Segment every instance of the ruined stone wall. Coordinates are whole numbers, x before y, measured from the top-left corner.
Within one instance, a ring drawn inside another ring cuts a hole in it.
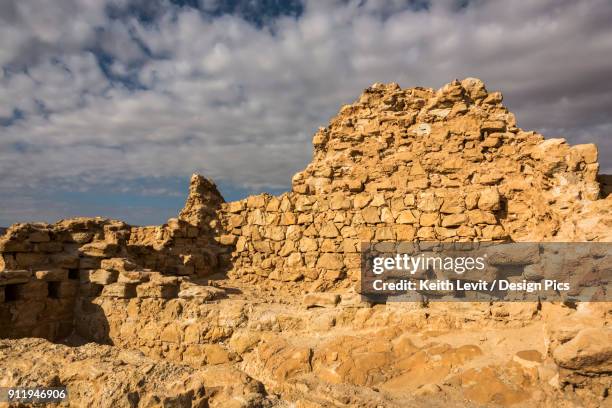
[[[264,193],[226,204],[212,181],[194,174],[186,204],[180,214],[162,226],[133,227],[119,221],[81,218],[50,224],[15,224],[0,239],[0,270],[22,276],[23,282],[9,282],[8,273],[0,272],[3,319],[0,326],[12,328],[1,335],[19,334],[18,323],[29,327],[69,320],[67,312],[53,317],[39,305],[56,301],[58,290],[66,300],[58,310],[67,310],[76,297],[71,292],[76,280],[84,297],[139,298],[137,287],[146,287],[144,281],[132,282],[120,273],[137,270],[139,276],[160,275],[200,277],[222,274],[247,281],[306,282],[315,290],[355,286],[360,276],[360,243],[374,241],[511,241],[612,241],[611,199],[606,176],[598,176],[597,151],[593,144],[570,146],[562,139],[545,139],[539,134],[518,129],[513,115],[503,106],[500,92],[488,92],[481,81],[470,78],[445,85],[439,90],[421,88],[401,89],[397,84],[376,84],[365,90],[357,102],[343,107],[326,128],[322,128],[314,135],[314,158],[305,170],[293,176],[292,191],[276,197]],[[18,308],[30,308],[33,302],[40,306],[32,307],[26,324]],[[179,294],[178,284],[164,284],[169,292]]]
[[[606,240],[606,227],[594,231],[585,224],[581,236],[575,223],[599,197],[597,150],[594,144],[570,146],[562,139],[545,139],[537,133],[524,131],[517,127],[514,116],[501,104],[502,97],[499,92],[488,93],[481,81],[470,78],[450,83],[437,91],[422,88],[402,89],[398,86],[376,84],[364,92],[355,104],[344,106],[326,128],[321,128],[314,136],[314,158],[307,168],[293,177],[291,192],[277,197],[260,195],[223,205],[220,217],[227,233],[219,238],[224,244],[235,245],[232,263],[234,276],[260,276],[283,281],[317,281],[318,288],[324,288],[336,281],[348,286],[358,280],[360,242],[381,241],[479,241],[502,240],[526,241],[555,240]],[[595,226],[605,215],[610,220],[609,204],[603,204],[598,213],[583,217]]]
[[[69,278],[66,270],[58,269],[52,269],[33,272],[21,270],[17,271],[7,271],[0,273],[0,338],[40,337],[52,340],[64,337],[70,334],[73,328],[74,310],[75,301],[78,289],[78,281]]]

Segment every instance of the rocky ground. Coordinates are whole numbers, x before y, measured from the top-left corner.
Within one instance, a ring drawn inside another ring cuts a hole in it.
[[[0,386],[67,385],[70,391],[70,406],[117,406],[318,407],[486,407],[509,406],[532,407],[599,407],[608,404],[612,351],[611,309],[609,304],[583,304],[579,306],[545,303],[450,303],[370,305],[351,293],[319,293],[302,296],[298,287],[263,284],[257,287],[230,280],[216,280],[211,290],[224,292],[218,299],[205,301],[196,307],[191,301],[174,318],[187,326],[189,316],[209,316],[208,332],[212,335],[204,360],[184,355],[175,362],[167,356],[161,357],[143,341],[136,340],[144,331],[140,329],[114,346],[86,343],[74,334],[57,345],[41,339],[4,340],[0,342]],[[169,300],[162,306],[161,313],[177,309],[177,300]],[[212,306],[218,312],[215,316],[207,314]],[[139,315],[147,325],[145,312]]]

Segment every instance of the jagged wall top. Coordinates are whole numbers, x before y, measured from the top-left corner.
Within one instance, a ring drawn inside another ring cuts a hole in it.
[[[488,92],[481,80],[469,78],[460,81],[456,80],[436,90],[420,87],[405,89],[396,84],[376,84],[366,89],[354,104],[344,106],[327,127],[318,129],[313,139],[314,158],[304,171],[296,174],[292,180],[292,191],[299,194],[320,195],[341,192],[346,194],[386,192],[390,194],[415,193],[420,194],[447,195],[451,192],[464,195],[492,188],[501,193],[504,214],[500,214],[506,228],[511,234],[544,223],[550,232],[556,230],[564,212],[575,210],[585,200],[597,200],[600,187],[596,180],[598,168],[596,146],[592,144],[571,147],[562,139],[546,139],[538,133],[524,131],[517,126],[515,116],[503,106],[501,92]],[[555,215],[555,207],[562,212]]]

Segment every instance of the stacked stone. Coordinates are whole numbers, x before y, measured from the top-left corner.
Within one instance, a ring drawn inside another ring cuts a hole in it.
[[[140,265],[172,275],[188,276],[192,275],[203,276],[211,275],[227,266],[222,262],[228,260],[222,256],[231,250],[218,243],[217,238],[220,234],[220,224],[218,210],[224,201],[214,182],[200,175],[194,174],[191,179],[189,194],[185,206],[177,218],[169,219],[167,224],[160,227],[133,227],[131,232],[128,251],[132,258],[137,259]]]
[[[100,218],[77,218],[69,220],[64,220],[52,225],[46,224],[16,224],[10,227],[4,236],[0,238],[0,271],[7,270],[23,269],[32,271],[61,268],[76,277],[79,269],[90,269],[99,266],[102,259],[115,255],[125,246],[126,238],[129,234],[129,228],[126,223]]]
[[[70,279],[67,269],[58,268],[33,272],[25,270],[4,271],[0,273],[0,338],[40,337],[52,340],[67,336],[72,330],[74,304],[78,289],[78,280]]]
[[[436,91],[424,88],[402,89],[395,84],[385,85],[377,84],[367,89],[355,104],[344,106],[328,127],[320,129],[314,136],[314,158],[307,168],[293,177],[292,192],[279,197],[261,195],[224,205],[220,214],[227,233],[220,237],[221,242],[235,246],[233,265],[238,275],[256,274],[279,280],[338,280],[347,275],[356,281],[359,271],[359,243],[375,241],[450,241],[539,240],[553,239],[570,212],[582,204],[581,200],[592,201],[599,196],[595,145],[568,146],[562,139],[544,140],[541,135],[519,129],[512,114],[501,104],[502,96],[499,92],[488,93],[481,81],[469,78],[451,83]]]
[[[224,347],[215,343],[228,338],[233,332],[233,327],[224,322],[241,320],[221,315],[214,300],[224,296],[224,290],[182,277],[165,276],[157,272],[142,270],[124,259],[111,259],[103,262],[104,269],[93,270],[81,277],[81,294],[75,306],[75,331],[80,337],[102,343],[111,343],[117,346],[140,350],[148,355],[195,365],[227,363],[231,357]]]
[[[428,240],[452,241],[493,240],[504,239],[506,235],[497,218],[497,212],[500,208],[500,197],[496,189],[488,189],[477,195],[446,195],[424,192],[416,194],[398,194],[394,192],[359,193],[351,196],[338,192],[327,195],[298,195],[290,193],[279,197],[264,195],[252,196],[245,200],[227,204],[223,209],[230,214],[225,220],[228,233],[219,237],[222,243],[235,246],[233,265],[238,274],[253,273],[277,280],[292,281],[303,279],[307,281],[322,280],[332,282],[349,275],[352,281],[358,280],[360,268],[360,247],[362,242],[378,242]]]
[[[446,84],[439,90],[422,88],[402,89],[397,84],[376,84],[365,90],[357,102],[343,107],[328,126],[314,135],[314,158],[304,171],[293,176],[291,192],[275,197],[265,194],[226,204],[212,181],[194,174],[186,204],[178,217],[161,226],[130,227],[121,222],[99,219],[75,219],[54,224],[16,224],[0,240],[0,270],[64,268],[72,274],[99,268],[103,260],[115,257],[129,258],[140,267],[178,276],[204,276],[231,270],[234,276],[259,276],[282,281],[309,280],[330,284],[348,276],[347,284],[358,280],[360,242],[378,241],[487,241],[496,240],[535,241],[581,238],[602,239],[601,228],[592,228],[611,216],[606,200],[596,200],[599,196],[597,151],[594,145],[569,146],[563,139],[544,140],[541,135],[517,128],[514,116],[503,106],[500,92],[488,92],[481,81],[471,78]]]
[[[367,89],[355,104],[344,106],[328,127],[319,130],[313,140],[315,150],[313,162],[293,179],[293,192],[300,194],[320,195],[340,191],[349,195],[363,190],[370,192],[418,193],[424,191],[442,195],[476,194],[489,188],[496,188],[507,205],[503,209],[502,225],[513,238],[543,239],[554,235],[567,212],[576,209],[567,202],[597,199],[599,193],[597,151],[594,144],[570,146],[562,139],[546,139],[534,132],[526,132],[517,127],[514,116],[502,104],[502,95],[498,92],[488,93],[482,82],[473,78],[449,83],[437,91],[422,88],[402,89],[395,84],[385,85],[377,84]],[[528,236],[536,226],[537,235]]]

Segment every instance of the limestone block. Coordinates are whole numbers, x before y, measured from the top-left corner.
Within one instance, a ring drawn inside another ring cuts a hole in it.
[[[22,240],[18,240],[2,238],[0,240],[0,252],[26,252],[32,250],[32,246],[28,241]]]
[[[284,257],[288,256],[288,255],[297,250],[295,242],[287,240],[286,240],[278,253],[279,256]]]
[[[421,194],[416,207],[422,211],[429,212],[435,212],[439,210],[442,204],[442,200],[436,197],[431,193]]]
[[[393,227],[395,231],[395,239],[398,241],[412,241],[414,238],[416,233],[416,229],[411,225],[396,225]]]
[[[63,281],[68,280],[68,269],[56,268],[58,269],[43,270],[35,272],[35,277],[40,280],[49,281]]]
[[[500,196],[498,191],[494,188],[489,188],[482,191],[479,198],[478,203],[478,208],[482,210],[490,211],[494,211],[500,209]]]
[[[343,194],[341,193],[337,193],[332,195],[329,202],[329,206],[331,210],[340,210],[347,209],[351,208],[351,204],[350,200]]]
[[[395,240],[395,235],[394,228],[389,226],[390,227],[380,227],[376,228],[375,236],[375,240],[378,241],[383,241],[388,240],[390,241]]]
[[[265,240],[255,240],[257,241],[253,241],[253,246],[256,251],[263,253],[272,253],[272,248],[269,241]]]
[[[380,218],[383,223],[394,223],[394,218],[391,211],[388,207],[381,207],[380,210]]]
[[[448,215],[443,217],[441,226],[445,227],[456,226],[459,226],[467,223],[468,220],[466,215],[462,213],[458,214],[454,214]]]
[[[314,222],[313,214],[309,213],[300,213],[297,218],[297,224],[303,225],[304,224],[310,224],[313,222]]]
[[[353,205],[355,209],[361,209],[368,205],[372,200],[372,196],[366,193],[364,193],[356,195],[353,201]]]
[[[116,244],[112,243],[100,242],[94,242],[83,245],[79,250],[84,255],[95,257],[110,257],[116,254],[118,248]]]
[[[598,153],[596,144],[581,144],[577,145],[571,147],[570,151],[570,155],[574,155],[578,157],[587,164],[596,163],[598,158]]]
[[[167,299],[174,298],[178,296],[178,285],[174,283],[169,283],[157,281],[152,281],[150,282],[142,283],[136,286],[136,293],[137,297],[142,298],[160,298]]]
[[[443,203],[441,207],[440,212],[444,214],[458,214],[462,213],[465,209],[465,204],[463,199],[459,196],[450,197],[444,198]]]
[[[283,212],[280,217],[280,225],[293,225],[297,223],[295,222],[302,224],[306,222],[307,221],[299,222],[299,218],[298,217],[297,219],[295,214],[291,212]]]
[[[404,198],[404,204],[408,207],[412,207],[415,205],[416,201],[415,195],[413,194],[406,194]]]
[[[396,222],[400,224],[414,224],[418,222],[417,218],[414,215],[410,210],[404,210],[399,213]]]
[[[317,267],[327,269],[334,269],[338,270],[342,268],[344,264],[341,254],[325,253],[318,258],[316,265]]]
[[[178,293],[178,297],[184,299],[195,299],[201,301],[213,300],[224,295],[225,291],[222,289],[210,286],[204,286],[191,283],[182,283],[180,286],[180,290]]]
[[[481,126],[481,130],[488,132],[505,132],[506,128],[506,125],[504,121],[498,120],[490,120],[488,121],[484,121]]]
[[[350,180],[347,182],[347,186],[350,192],[359,192],[363,191],[364,186],[362,182],[359,180]]]
[[[334,238],[339,236],[340,234],[336,226],[332,223],[328,223],[324,225],[323,225],[319,231],[319,235],[322,237],[329,238]]]
[[[280,201],[279,199],[275,197],[271,197],[267,205],[266,206],[266,211],[269,212],[275,212],[279,211],[280,205]]]
[[[582,330],[571,340],[556,348],[553,353],[553,356],[558,365],[564,368],[576,370],[582,373],[589,373],[593,374],[609,372],[612,371],[612,329],[606,327],[602,328],[587,328]]]
[[[320,244],[320,251],[323,252],[330,252],[334,253],[340,251],[338,243],[334,240],[330,239],[323,239]]]
[[[301,252],[307,252],[314,251],[318,250],[318,244],[317,240],[312,238],[304,237],[299,242],[299,248]]]
[[[239,213],[244,210],[244,201],[236,201],[228,203],[228,211],[231,213]]]
[[[136,264],[130,260],[125,258],[112,258],[108,259],[103,259],[100,263],[100,268],[106,270],[119,272],[124,271],[131,271],[137,268]]]
[[[32,276],[32,272],[27,270],[13,270],[9,271],[4,271],[0,272],[0,285],[4,285],[25,283],[29,282]]]
[[[55,295],[61,299],[70,299],[76,297],[79,290],[79,283],[76,281],[62,281],[58,282]]]
[[[469,222],[474,225],[479,224],[492,224],[490,225],[498,224],[494,214],[490,212],[479,210],[472,210],[467,212]]]
[[[433,227],[422,227],[420,228],[419,228],[417,233],[417,237],[424,240],[434,240],[436,237],[435,232]]]
[[[486,239],[496,240],[506,238],[507,234],[501,225],[488,225],[483,228],[482,233],[482,237]]]
[[[298,267],[303,266],[303,262],[302,255],[298,252],[294,252],[287,258],[286,265],[290,267]]]
[[[221,235],[218,239],[219,244],[229,246],[231,246],[235,244],[238,238],[236,235],[228,234],[223,234],[225,235]]]
[[[435,232],[438,237],[443,240],[449,238],[457,236],[457,230],[455,229],[440,227],[435,227]]]
[[[419,223],[420,225],[425,227],[438,225],[439,221],[439,217],[440,218],[438,213],[422,213],[419,219]]]
[[[104,269],[97,269],[89,271],[88,281],[94,283],[102,285],[107,285],[116,282],[118,277],[118,272]]]
[[[47,282],[35,280],[30,281],[16,286],[16,298],[19,300],[29,300],[42,299],[48,297],[48,286]]]
[[[266,204],[266,197],[263,195],[256,195],[254,196],[249,196],[247,199],[246,204],[247,208],[264,208]]]
[[[467,194],[465,201],[466,209],[471,210],[477,208],[480,194],[479,192],[471,192]]]
[[[340,295],[332,293],[318,292],[320,293],[309,293],[305,294],[303,299],[303,303],[306,308],[315,307],[334,307],[338,304],[340,300]]]
[[[131,298],[136,297],[136,285],[132,283],[120,283],[116,282],[118,283],[113,283],[103,286],[101,297],[118,298]]]
[[[16,262],[18,267],[26,269],[35,268],[41,266],[48,265],[48,258],[45,254],[41,253],[31,252],[20,252],[15,255]]]
[[[366,223],[373,224],[379,223],[381,221],[379,215],[379,209],[376,207],[368,207],[361,211],[361,213],[363,218]]]

